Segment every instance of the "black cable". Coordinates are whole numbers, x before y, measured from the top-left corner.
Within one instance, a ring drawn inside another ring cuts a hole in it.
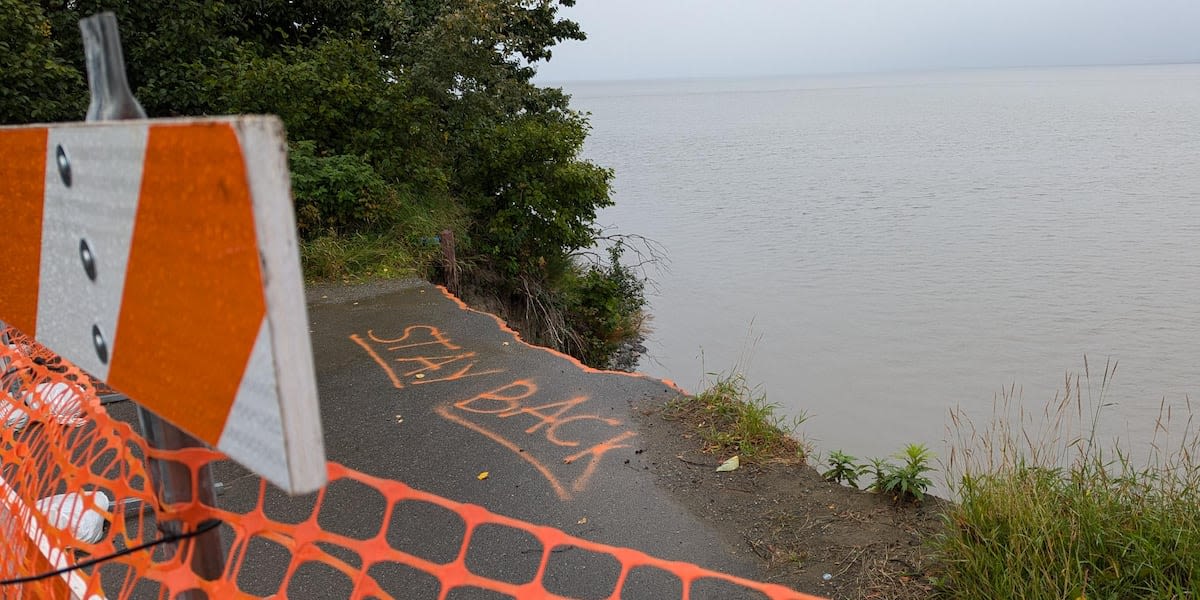
[[[215,519],[210,519],[201,523],[195,531],[184,533],[166,535],[156,540],[121,550],[112,554],[87,560],[58,570],[34,575],[4,580],[0,581],[0,586],[21,584],[46,579],[107,561],[161,544],[180,541],[201,535],[220,526],[222,521]]]

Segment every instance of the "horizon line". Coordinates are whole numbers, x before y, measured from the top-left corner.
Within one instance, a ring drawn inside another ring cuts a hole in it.
[[[954,66],[902,68],[882,70],[814,71],[807,72],[743,73],[709,74],[699,75],[671,75],[601,78],[577,78],[573,79],[547,78],[538,83],[544,84],[644,82],[761,79],[806,77],[827,77],[904,74],[969,71],[1037,69],[1055,69],[1117,67],[1177,66],[1200,64],[1200,58],[1183,59],[1155,60],[1142,62],[1088,63],[1038,64],[995,66]],[[534,77],[535,81],[541,79],[540,74]]]

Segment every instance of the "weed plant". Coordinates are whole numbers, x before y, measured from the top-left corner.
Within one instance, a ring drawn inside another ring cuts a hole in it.
[[[696,396],[681,396],[667,404],[665,416],[685,419],[699,430],[708,445],[708,450],[720,454],[737,453],[746,463],[771,459],[803,460],[807,450],[793,435],[806,418],[803,414],[791,419],[776,414],[777,404],[767,402],[765,395],[747,384],[742,374],[725,375],[709,374],[716,378],[713,384]]]
[[[1039,419],[1032,419],[1018,406],[1014,417],[1012,389],[998,400],[991,423],[979,430],[960,410],[952,413],[954,444],[948,467],[959,502],[946,514],[947,528],[933,543],[944,569],[937,584],[943,597],[972,598],[1079,599],[1200,598],[1200,470],[1196,462],[1198,446],[1189,403],[1181,438],[1171,442],[1172,409],[1162,404],[1147,459],[1135,462],[1129,449],[1116,442],[1101,443],[1097,431],[1109,384],[1117,364],[1106,364],[1097,395],[1092,393],[1092,382],[1085,358],[1085,381],[1067,376],[1064,393],[1046,406]]]
[[[827,464],[830,468],[822,473],[822,477],[828,481],[839,483],[845,483],[854,488],[858,489],[858,477],[869,471],[869,465],[859,464],[855,457],[836,450],[831,452],[827,460]]]
[[[912,499],[919,502],[924,499],[925,493],[933,483],[925,474],[934,470],[929,464],[933,455],[924,444],[909,444],[904,451],[895,456],[903,461],[902,466],[888,464],[880,470],[879,465],[875,467],[877,477],[873,486],[879,492],[893,495],[898,500]]]
[[[932,482],[925,474],[935,470],[930,464],[933,455],[924,444],[909,444],[904,450],[894,456],[904,462],[900,467],[883,458],[874,458],[865,463],[858,463],[856,458],[839,451],[833,451],[827,460],[829,467],[822,475],[828,481],[843,483],[858,489],[858,478],[864,475],[873,475],[873,481],[866,490],[885,494],[889,494],[899,501],[907,500],[922,501]]]

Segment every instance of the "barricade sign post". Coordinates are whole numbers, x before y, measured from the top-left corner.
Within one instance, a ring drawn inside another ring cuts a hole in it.
[[[115,17],[107,12],[81,21],[91,99],[86,123],[0,127],[0,206],[8,220],[0,245],[0,318],[138,403],[143,433],[152,446],[170,450],[209,444],[289,493],[307,493],[324,484],[326,469],[282,125],[275,116],[148,120],[128,89]],[[150,475],[162,503],[188,502],[194,495],[212,505],[212,478],[206,467],[195,478],[185,465],[150,458]],[[220,576],[223,561],[216,530],[195,538],[192,567],[205,580]]]
[[[84,46],[86,67],[91,99],[85,121],[129,120],[146,119],[146,113],[129,90],[116,18],[112,13],[104,13],[81,20],[79,24]],[[216,503],[211,468],[207,465],[197,470],[195,485],[186,466],[148,456],[153,488],[157,497],[166,505],[189,501],[194,493],[199,501],[212,505]],[[147,442],[154,447],[170,450],[205,446],[202,442],[139,404],[137,408],[138,420]],[[197,575],[207,580],[213,580],[221,576],[224,560],[219,532],[214,529],[198,535],[193,542],[191,567]],[[94,280],[96,273],[95,258],[85,240],[81,240],[81,261],[89,278]],[[157,522],[158,529],[169,536],[184,533],[182,523],[175,521]],[[170,544],[172,552],[182,552],[181,544]],[[183,600],[200,599],[194,594],[185,592]],[[98,349],[102,339],[93,339]]]

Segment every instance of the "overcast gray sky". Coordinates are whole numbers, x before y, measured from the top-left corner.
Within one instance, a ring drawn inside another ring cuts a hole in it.
[[[563,14],[580,22],[589,40],[559,45],[549,63],[540,66],[539,80],[550,81],[858,72],[971,67],[1179,62],[1200,60],[1200,0],[580,0]]]

